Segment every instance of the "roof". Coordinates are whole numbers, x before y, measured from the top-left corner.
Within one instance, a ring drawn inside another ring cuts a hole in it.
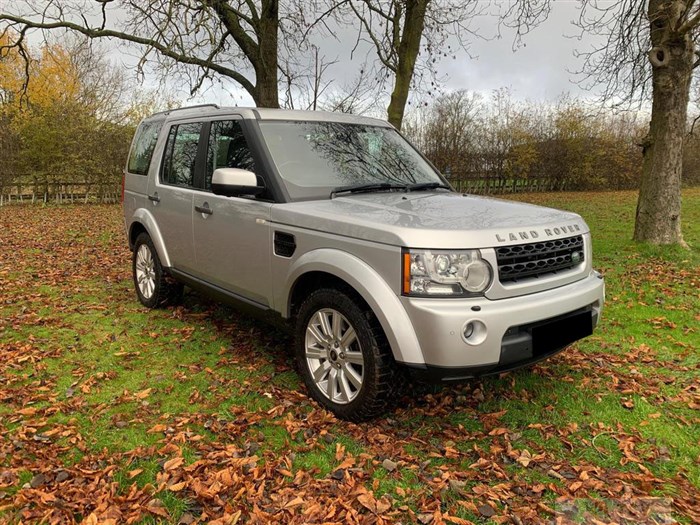
[[[239,115],[245,119],[266,120],[302,121],[325,121],[388,127],[392,127],[389,123],[380,119],[343,113],[319,111],[311,111],[265,108],[223,107],[213,104],[201,105],[179,108],[157,113],[147,118],[164,118],[168,119],[195,116],[209,117],[214,116]]]

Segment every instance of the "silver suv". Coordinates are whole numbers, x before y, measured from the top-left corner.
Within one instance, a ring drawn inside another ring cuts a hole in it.
[[[437,171],[401,134],[385,121],[342,114],[264,109],[221,108],[208,105],[155,114],[142,122],[135,135],[125,173],[123,205],[137,295],[142,304],[153,308],[177,299],[185,284],[239,305],[270,313],[292,325],[298,367],[312,397],[341,417],[353,420],[367,419],[383,411],[407,377],[453,382],[528,365],[563,350],[570,343],[591,334],[599,319],[604,301],[604,281],[592,268],[590,232],[584,221],[576,214],[536,206],[457,193]]]

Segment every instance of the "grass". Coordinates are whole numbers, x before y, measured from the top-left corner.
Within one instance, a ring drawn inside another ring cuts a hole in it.
[[[683,232],[689,248],[643,246],[630,241],[635,199],[632,192],[524,195],[515,198],[581,213],[593,231],[594,265],[605,273],[607,294],[602,323],[594,335],[535,368],[442,389],[416,387],[388,417],[358,426],[336,420],[309,400],[293,367],[288,336],[189,291],[178,308],[150,311],[139,306],[133,291],[118,206],[10,207],[0,208],[0,290],[0,397],[0,520],[38,522],[51,512],[69,522],[93,514],[106,519],[110,505],[139,522],[176,522],[186,515],[195,518],[268,516],[271,521],[338,520],[374,516],[360,496],[367,491],[390,505],[384,519],[412,522],[429,512],[437,523],[449,518],[488,523],[492,518],[483,505],[491,504],[497,517],[517,516],[523,521],[548,519],[549,514],[537,502],[552,507],[562,498],[575,498],[593,510],[596,501],[607,500],[622,508],[630,495],[673,497],[673,515],[682,522],[697,518],[691,502],[700,495],[700,435],[698,371],[700,367],[700,189],[684,191]],[[50,511],[40,493],[52,491],[70,503]],[[92,505],[86,487],[94,480],[96,494],[106,507]],[[183,463],[168,471],[164,462],[180,456]],[[37,489],[30,486],[39,473],[47,478]],[[61,468],[71,472],[71,480],[58,481]],[[178,479],[187,481],[185,489],[169,490]],[[323,502],[321,513],[310,501]],[[387,470],[384,459],[396,464]]]

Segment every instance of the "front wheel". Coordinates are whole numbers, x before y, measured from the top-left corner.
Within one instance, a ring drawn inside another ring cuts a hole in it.
[[[368,307],[344,292],[333,289],[321,289],[314,292],[302,303],[297,316],[295,335],[296,354],[298,367],[312,397],[340,417],[352,421],[360,421],[377,416],[386,409],[392,397],[398,390],[398,373],[385,335],[375,316]]]

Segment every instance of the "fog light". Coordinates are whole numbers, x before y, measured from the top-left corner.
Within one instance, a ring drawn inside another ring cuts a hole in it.
[[[462,337],[465,343],[475,346],[482,344],[486,340],[487,334],[487,328],[483,321],[474,319],[468,321],[463,325],[462,332]]]
[[[474,324],[470,322],[465,325],[463,334],[465,339],[469,339],[473,334],[474,330]]]

